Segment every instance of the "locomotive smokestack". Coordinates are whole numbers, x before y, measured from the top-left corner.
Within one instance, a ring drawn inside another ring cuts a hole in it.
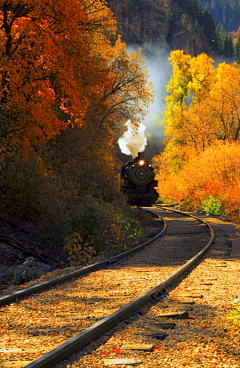
[[[144,152],[138,152],[138,154],[137,158],[140,159],[144,159]]]
[[[125,125],[126,125],[127,129],[121,138],[119,138],[118,143],[122,153],[129,155],[131,154],[133,158],[137,157],[138,156],[140,150],[140,153],[144,150],[147,143],[147,139],[145,135],[145,132],[146,128],[141,122],[137,127],[132,124],[130,120],[128,120]]]
[[[144,152],[138,152],[138,154],[136,158],[133,160],[136,162],[140,160],[144,160]]]

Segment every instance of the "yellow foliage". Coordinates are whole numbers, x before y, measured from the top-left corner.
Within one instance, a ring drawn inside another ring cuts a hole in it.
[[[193,156],[201,154],[203,151],[216,144],[219,140],[231,142],[239,141],[240,127],[240,66],[236,63],[231,64],[221,63],[215,68],[213,64],[214,60],[205,54],[201,54],[195,57],[189,55],[185,55],[180,49],[172,52],[169,59],[173,67],[173,71],[172,76],[167,87],[169,94],[166,98],[167,106],[166,104],[165,118],[167,142],[164,155],[173,171],[177,171]]]

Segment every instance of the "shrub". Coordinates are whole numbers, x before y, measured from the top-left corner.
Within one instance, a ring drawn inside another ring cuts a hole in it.
[[[140,224],[139,221],[130,217],[127,217],[121,221],[124,230],[126,230],[128,236],[131,237],[140,237],[144,236],[145,232],[143,228]]]
[[[203,200],[202,201],[202,209],[208,214],[219,215],[222,210],[222,204],[220,200],[212,195],[209,196],[209,197]]]
[[[84,245],[83,239],[82,239],[80,234],[78,233],[74,233],[73,235],[68,238],[67,239],[67,243],[64,247],[64,249],[67,253],[67,260],[70,264],[71,265],[78,265],[86,263],[88,263],[91,259],[96,253],[95,249],[93,247],[86,243]]]
[[[192,210],[203,209],[210,214],[218,214],[222,212],[230,218],[237,222],[240,222],[240,168],[239,164],[240,158],[240,144],[237,142],[230,143],[226,141],[216,143],[195,155],[189,156],[179,171],[175,172],[171,169],[171,165],[163,154],[159,159],[167,162],[161,162],[158,174],[159,186],[159,191],[160,195],[171,200],[191,203]]]
[[[236,298],[238,299],[236,300],[232,303],[233,307],[233,308],[230,312],[229,316],[226,317],[230,322],[236,326],[240,326],[240,298]]]

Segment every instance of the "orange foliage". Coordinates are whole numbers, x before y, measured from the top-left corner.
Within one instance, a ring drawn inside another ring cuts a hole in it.
[[[111,58],[112,54],[107,55],[111,43],[106,36],[116,32],[116,24],[109,9],[104,1],[52,0],[45,2],[40,0],[10,1],[0,0],[0,78],[2,87],[0,91],[1,113],[5,118],[5,123],[1,133],[1,137],[8,137],[9,144],[13,145],[20,141],[23,146],[27,147],[49,139],[54,135],[65,129],[70,124],[82,125],[89,103],[90,94],[94,95],[108,80],[106,74],[101,71],[100,54],[103,61],[104,57]]]
[[[214,195],[219,195],[220,192],[221,194],[222,189],[222,185],[221,181],[215,178],[213,179],[211,179],[204,184],[204,189],[205,189],[207,193]]]
[[[240,35],[240,28],[238,28],[237,31],[233,31],[229,33],[231,34],[233,41],[233,43],[236,43],[239,35]]]
[[[211,195],[219,199],[223,206],[226,213],[230,213],[237,212],[239,215],[240,203],[240,145],[238,142],[230,143],[226,142],[224,143],[220,142],[204,150],[201,154],[190,157],[187,162],[183,164],[182,168],[176,173],[169,172],[162,161],[158,178],[159,182],[159,193],[167,198],[174,200],[187,200],[192,206],[192,208],[201,208],[202,201]],[[163,154],[162,159],[165,158]]]

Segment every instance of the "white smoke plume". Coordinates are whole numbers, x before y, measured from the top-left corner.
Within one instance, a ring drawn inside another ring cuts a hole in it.
[[[170,49],[167,43],[161,42],[157,44],[151,44],[145,43],[140,46],[142,50],[143,56],[147,70],[150,75],[148,80],[153,83],[153,89],[155,92],[155,98],[153,103],[151,103],[148,109],[148,113],[145,117],[143,122],[146,127],[147,132],[153,133],[159,138],[163,138],[164,129],[160,128],[156,125],[152,125],[152,119],[157,116],[159,121],[163,119],[163,113],[166,107],[165,102],[165,98],[167,94],[166,87],[171,76],[171,66],[168,60],[170,53]],[[139,49],[139,45],[128,45],[128,52],[137,52]]]
[[[153,88],[155,91],[155,101],[148,107],[148,112],[142,124],[141,122],[138,129],[136,129],[129,119],[126,123],[127,130],[118,141],[121,152],[127,155],[132,155],[133,158],[137,157],[138,152],[143,152],[147,144],[147,140],[145,133],[150,133],[162,140],[164,133],[164,127],[159,125],[163,112],[165,109],[165,97],[167,93],[166,86],[171,75],[171,67],[168,59],[170,51],[169,46],[164,43],[154,45],[146,43],[140,46],[143,52],[143,56],[149,75],[150,73],[149,79],[153,84]],[[128,46],[128,53],[133,52],[137,52],[139,49],[139,45]]]
[[[137,157],[138,153],[139,152],[143,152],[147,143],[147,139],[145,135],[145,132],[146,128],[141,122],[137,128],[133,125],[130,119],[125,123],[127,129],[121,138],[119,138],[118,143],[122,153],[126,154],[127,155],[132,155],[133,158]]]

